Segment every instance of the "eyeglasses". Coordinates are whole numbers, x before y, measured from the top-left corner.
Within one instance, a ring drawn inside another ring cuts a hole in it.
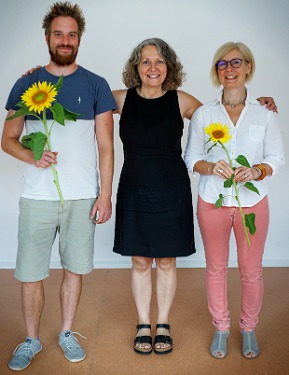
[[[218,61],[216,64],[216,68],[219,70],[225,70],[230,62],[231,67],[234,68],[238,68],[242,65],[243,59],[236,58],[229,61],[223,60]]]

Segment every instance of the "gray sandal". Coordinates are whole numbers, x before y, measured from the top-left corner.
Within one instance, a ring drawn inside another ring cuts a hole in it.
[[[229,335],[229,331],[215,331],[214,337],[211,345],[210,350],[211,355],[215,358],[220,359],[224,358],[227,354],[227,340]]]
[[[256,336],[254,331],[241,331],[242,335],[242,354],[245,358],[249,359],[253,359],[257,357],[259,354],[259,347],[257,341]]]

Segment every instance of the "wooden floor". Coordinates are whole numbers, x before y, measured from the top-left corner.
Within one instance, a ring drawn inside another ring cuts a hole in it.
[[[46,303],[41,324],[41,341],[44,349],[35,358],[32,363],[23,373],[34,375],[76,374],[85,375],[140,375],[144,374],[173,375],[289,375],[289,268],[264,268],[265,292],[263,307],[257,332],[261,353],[260,357],[250,361],[241,356],[241,337],[238,325],[238,318],[240,307],[240,289],[238,269],[229,269],[229,304],[232,322],[228,356],[221,361],[211,357],[208,350],[214,332],[207,309],[204,280],[204,269],[179,269],[177,293],[171,313],[171,333],[174,340],[174,350],[170,355],[158,356],[154,353],[149,356],[142,356],[134,353],[132,347],[137,317],[130,289],[130,270],[95,270],[84,278],[83,293],[74,328],[88,339],[80,339],[87,352],[87,357],[83,362],[72,364],[66,360],[57,344],[60,312],[58,296],[61,277],[61,270],[52,270],[49,278],[45,281]],[[12,270],[0,270],[0,375],[13,374],[6,365],[16,345],[24,340],[25,332],[20,303],[20,284],[14,279]],[[154,295],[152,307],[152,324],[155,325],[156,307]]]

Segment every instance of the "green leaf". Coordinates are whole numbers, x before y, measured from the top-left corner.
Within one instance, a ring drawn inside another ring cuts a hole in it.
[[[230,188],[233,184],[234,174],[232,174],[230,178],[224,181],[224,188]]]
[[[13,115],[8,118],[7,119],[7,120],[11,120],[18,117],[25,116],[30,114],[31,115],[35,115],[35,113],[34,112],[30,112],[28,107],[25,106],[16,111]]]
[[[31,145],[33,133],[32,134],[23,136],[21,140],[22,145],[26,148],[28,149],[32,149],[32,145]]]
[[[218,199],[215,203],[215,207],[218,208],[222,206],[222,199]]]
[[[53,85],[56,89],[58,93],[60,89],[61,89],[63,81],[63,76],[62,74],[59,78],[59,80]]]
[[[239,156],[235,159],[240,165],[245,166],[249,168],[251,167],[248,161],[245,156],[241,155],[237,155]]]
[[[76,113],[71,111],[64,108],[64,116],[65,120],[76,121],[77,119],[77,117],[81,117],[84,115]]]
[[[258,190],[253,183],[249,182],[247,182],[242,186],[244,186],[248,189],[258,194],[259,196],[260,194]]]
[[[17,106],[21,108],[26,106],[25,105],[22,101],[21,101],[17,103]]]
[[[248,228],[251,235],[255,235],[254,234],[256,231],[255,220],[255,216],[257,215],[253,214],[255,213],[245,214],[245,224],[247,228]]]
[[[219,198],[215,203],[215,207],[218,208],[222,206],[222,204],[224,196],[221,194],[219,194]]]
[[[47,138],[45,134],[41,132],[35,132],[37,133],[32,133],[28,135],[23,136],[21,140],[22,145],[26,148],[31,149],[33,152],[35,160],[40,160],[42,156],[47,140]]]
[[[55,121],[64,126],[65,125],[64,110],[63,106],[61,104],[57,103],[55,103],[51,108],[52,114],[53,112],[53,117]]]

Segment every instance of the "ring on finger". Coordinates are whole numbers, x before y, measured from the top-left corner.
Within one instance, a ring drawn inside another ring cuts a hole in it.
[[[221,174],[222,174],[223,170],[224,169],[218,168],[217,172]]]
[[[244,178],[246,179],[248,177],[245,173]]]

